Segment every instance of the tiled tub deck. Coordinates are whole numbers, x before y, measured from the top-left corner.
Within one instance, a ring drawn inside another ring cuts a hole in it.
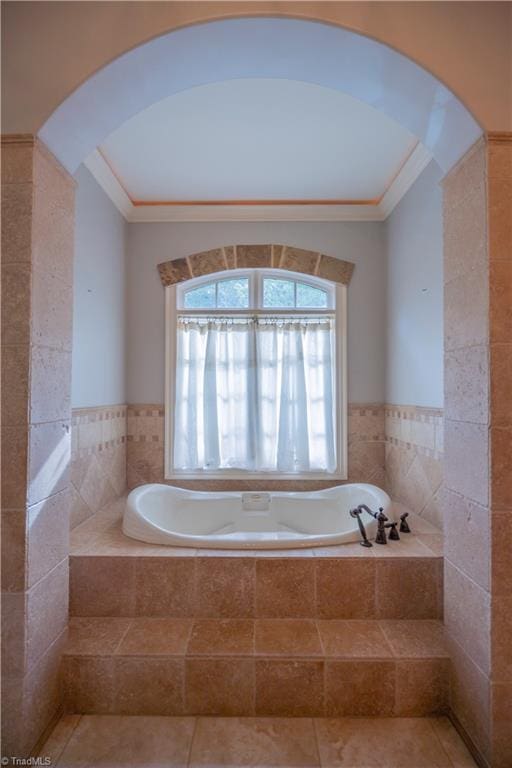
[[[73,530],[70,569],[70,636],[62,670],[66,704],[68,712],[155,715],[423,716],[446,710],[449,670],[442,629],[442,560],[438,530],[412,515],[414,535],[402,536],[401,541],[367,550],[357,544],[307,550],[225,552],[152,546],[128,539],[121,533],[120,520],[124,503],[122,499]]]

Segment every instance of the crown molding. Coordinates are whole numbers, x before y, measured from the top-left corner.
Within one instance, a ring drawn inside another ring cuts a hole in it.
[[[419,141],[389,186],[379,202],[379,207],[384,221],[387,218],[432,159],[432,155]]]
[[[160,204],[151,202],[140,204],[134,204],[100,152],[96,149],[83,163],[128,222],[199,222],[222,221],[384,221],[389,215],[431,160],[433,156],[419,141],[379,201],[361,204],[355,203],[301,204],[228,204],[224,205],[217,201],[213,204]]]
[[[132,214],[135,209],[130,198],[108,164],[101,153],[96,149],[85,159],[84,164],[104,191],[127,221],[132,221]]]

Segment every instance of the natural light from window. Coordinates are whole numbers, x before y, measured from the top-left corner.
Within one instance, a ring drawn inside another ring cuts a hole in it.
[[[198,278],[168,288],[167,323],[168,352],[167,377],[168,426],[167,435],[167,476],[326,476],[343,476],[344,458],[344,354],[345,332],[344,310],[345,288],[314,277],[275,270],[236,270]]]

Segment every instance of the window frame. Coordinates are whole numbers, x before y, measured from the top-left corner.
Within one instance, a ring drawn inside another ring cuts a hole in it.
[[[254,268],[223,271],[197,277],[165,288],[165,418],[164,441],[164,476],[166,480],[230,479],[317,480],[347,480],[348,430],[347,375],[347,286],[305,274],[287,270]],[[194,316],[209,315],[232,316],[284,315],[303,316],[331,316],[335,318],[334,380],[335,395],[334,399],[335,417],[337,466],[335,472],[258,472],[243,470],[196,470],[188,472],[176,471],[173,466],[174,438],[174,406],[175,402],[177,335],[177,319],[179,315]],[[204,284],[249,276],[249,307],[232,309],[219,308],[185,309],[183,305],[186,291]],[[328,291],[328,308],[281,308],[263,307],[263,281],[265,277],[286,279],[307,284]]]

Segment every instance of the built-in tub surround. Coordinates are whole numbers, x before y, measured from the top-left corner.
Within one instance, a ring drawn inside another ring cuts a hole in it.
[[[126,405],[114,405],[91,408],[72,409],[71,441],[71,495],[70,526],[73,528],[120,496],[126,490]]]
[[[166,481],[164,475],[164,406],[160,404],[129,404],[127,410],[127,484],[130,489],[148,483],[169,483],[182,487],[198,490],[276,490],[291,491],[320,490],[346,481],[318,480],[226,480],[210,479]],[[384,406],[380,404],[350,404],[348,408],[348,482],[359,483],[370,483],[386,490],[385,456]]]
[[[443,443],[443,411],[439,409],[402,405],[386,405],[385,410],[386,453],[385,461],[386,469],[387,489],[394,500],[403,504],[439,528],[443,526],[441,503],[444,452]]]

